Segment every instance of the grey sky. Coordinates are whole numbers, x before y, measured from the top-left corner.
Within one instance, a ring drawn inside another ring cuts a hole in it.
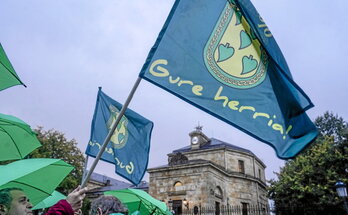
[[[63,0],[56,1],[50,0],[1,0],[2,10],[0,14],[0,40],[13,65],[21,79],[28,87],[16,86],[0,92],[0,112],[16,116],[25,121],[33,127],[42,126],[47,130],[52,128],[64,132],[69,139],[76,138],[83,153],[89,140],[91,119],[93,114],[98,86],[102,86],[105,93],[121,103],[125,101],[134,83],[150,49],[154,43],[175,0],[105,0],[101,1]],[[346,26],[348,2],[344,0],[322,1],[308,0],[304,1],[268,0],[252,0],[255,6],[264,19],[279,45],[288,63],[294,79],[316,105],[306,113],[313,119],[328,109],[348,120],[347,98],[348,86],[347,82],[346,55],[347,45],[345,39],[347,32]],[[256,140],[227,124],[182,101],[178,98],[143,80],[140,85],[129,107],[154,122],[154,128],[152,136],[149,167],[159,166],[167,162],[167,154],[173,150],[190,144],[188,134],[199,123],[204,126],[203,131],[206,135],[252,150],[267,166],[266,175],[268,179],[274,177],[272,171],[278,171],[283,162],[277,158],[271,147]],[[115,177],[113,166],[101,162],[97,167],[96,172]]]

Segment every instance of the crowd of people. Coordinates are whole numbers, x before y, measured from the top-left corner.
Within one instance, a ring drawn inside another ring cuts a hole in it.
[[[18,188],[6,188],[4,189],[0,189],[0,215],[32,215],[33,213],[32,208],[33,206],[24,191]],[[58,201],[56,204],[49,208],[45,215],[78,215],[82,214],[81,207],[87,191],[87,188],[81,188],[80,186],[77,188],[68,195],[66,199]],[[113,196],[104,195],[99,197],[91,203],[91,207],[89,213],[91,215],[115,215],[128,214],[128,210],[126,206],[122,204],[120,200]]]

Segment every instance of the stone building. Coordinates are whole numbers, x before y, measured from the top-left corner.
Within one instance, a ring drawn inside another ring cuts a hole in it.
[[[243,208],[256,205],[263,208],[267,208],[265,169],[265,164],[249,150],[230,144],[224,142],[214,138],[208,138],[202,131],[202,127],[197,126],[195,131],[190,133],[191,143],[190,145],[173,151],[172,153],[168,154],[168,164],[166,165],[148,169],[149,177],[149,194],[158,199],[166,202],[170,208],[174,210],[179,215],[183,209],[195,209],[203,207],[212,207],[217,210],[222,206],[239,206]]]

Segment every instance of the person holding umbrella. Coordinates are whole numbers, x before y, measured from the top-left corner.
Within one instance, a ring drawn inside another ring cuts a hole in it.
[[[0,215],[29,215],[33,214],[32,211],[32,205],[29,199],[23,191],[19,188],[6,188],[0,190]],[[45,215],[74,215],[75,212],[79,211],[82,206],[82,200],[84,199],[87,188],[80,189],[80,186],[77,188],[68,195],[66,200],[61,200],[49,209]]]

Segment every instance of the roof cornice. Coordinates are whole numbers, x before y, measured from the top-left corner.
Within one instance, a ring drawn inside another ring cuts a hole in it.
[[[200,162],[194,163],[190,163],[172,166],[157,167],[153,168],[148,168],[147,171],[148,173],[152,173],[165,171],[172,170],[178,170],[190,168],[194,168],[211,167],[216,170],[225,175],[225,176],[249,180],[257,183],[261,186],[266,189],[267,185],[264,182],[257,178],[251,175],[239,173],[239,172],[230,171],[226,171],[223,167],[221,167],[210,161],[204,160],[200,160]]]

